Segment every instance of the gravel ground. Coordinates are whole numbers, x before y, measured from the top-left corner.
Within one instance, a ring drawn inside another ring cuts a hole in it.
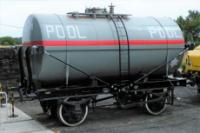
[[[152,116],[147,114],[143,108],[139,107],[135,107],[131,109],[123,110],[118,109],[113,107],[114,106],[100,107],[97,108],[93,111],[91,110],[85,122],[81,125],[77,127],[66,127],[61,124],[58,120],[54,119],[50,119],[47,115],[42,113],[42,109],[41,109],[37,100],[33,101],[25,102],[21,103],[17,101],[16,106],[35,119],[43,125],[48,128],[54,131],[59,131],[62,133],[80,133],[78,132],[87,133],[126,133],[130,132],[139,133],[153,133],[157,132],[162,133],[200,133],[200,96],[196,94],[196,89],[191,87],[177,87],[175,90],[176,99],[173,106],[169,106],[165,112],[159,116]]]

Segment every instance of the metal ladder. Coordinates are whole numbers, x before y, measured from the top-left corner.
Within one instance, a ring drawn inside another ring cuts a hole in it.
[[[113,22],[115,26],[118,40],[119,48],[119,65],[120,77],[129,76],[130,76],[130,50],[128,34],[124,23],[122,18],[120,17],[122,16],[117,16],[114,18],[115,17],[111,17],[111,19]]]

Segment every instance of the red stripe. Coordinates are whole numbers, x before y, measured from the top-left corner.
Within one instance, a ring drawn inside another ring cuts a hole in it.
[[[46,40],[42,41],[35,41],[22,43],[25,45],[35,45],[52,46],[84,46],[118,46],[118,40],[66,40],[68,41],[62,40]],[[181,45],[185,44],[185,41],[183,40],[129,40],[129,44],[132,45],[162,45],[166,44],[173,45]],[[122,40],[119,42],[123,45],[127,45],[127,41],[126,40]]]

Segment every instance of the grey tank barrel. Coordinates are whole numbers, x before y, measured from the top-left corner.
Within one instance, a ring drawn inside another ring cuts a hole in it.
[[[34,83],[39,83],[43,87],[54,85],[61,85],[70,84],[76,81],[83,81],[89,77],[95,77],[102,81],[109,82],[109,79],[113,79],[117,78],[124,79],[132,79],[141,73],[146,74],[155,68],[164,64],[160,69],[152,73],[154,75],[167,75],[172,73],[179,67],[181,56],[178,56],[180,52],[184,50],[184,40],[182,32],[177,24],[171,18],[135,17],[123,14],[113,14],[108,13],[104,10],[100,10],[96,13],[92,13],[89,11],[94,11],[88,9],[86,13],[72,13],[64,15],[50,14],[33,14],[28,17],[24,26],[23,35],[23,45],[19,53],[21,62],[22,72],[25,79],[30,79]]]

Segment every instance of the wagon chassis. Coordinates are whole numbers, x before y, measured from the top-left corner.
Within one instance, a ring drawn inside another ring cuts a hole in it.
[[[106,100],[110,99],[114,99],[116,106],[120,108],[125,109],[140,105],[145,107],[148,113],[153,115],[157,115],[161,113],[165,110],[166,104],[173,105],[174,99],[174,86],[186,86],[186,79],[183,78],[179,79],[168,79],[149,81],[145,81],[137,83],[127,81],[123,83],[114,83],[110,85],[103,85],[79,86],[75,86],[61,87],[49,89],[40,89],[35,92],[38,98],[41,103],[42,107],[45,112],[48,112],[49,108],[54,110],[50,113],[55,115],[55,108],[59,109],[59,104],[67,107],[72,106],[75,108],[73,111],[80,110],[77,112],[81,113],[80,108],[83,104],[85,108],[89,106],[94,109],[97,103]],[[84,119],[80,119],[79,121],[74,124],[69,122],[65,123],[67,120],[62,123],[68,126],[76,126],[80,124],[79,122]],[[152,109],[156,106],[152,103],[161,104],[162,108],[151,110],[149,106],[154,106]],[[106,97],[100,98],[96,97],[103,94],[111,94]],[[153,96],[155,98],[149,98]]]
[[[112,94],[113,96],[109,98],[111,98],[115,97],[115,95],[119,92],[130,92],[137,93],[141,92],[144,94],[150,93],[153,91],[158,90],[162,90],[164,89],[171,92],[173,94],[175,85],[176,86],[186,86],[186,79],[184,78],[180,78],[182,79],[172,79],[164,80],[150,81],[138,83],[137,84],[131,83],[124,83],[124,85],[120,84],[113,84],[109,86],[104,85],[100,86],[76,86],[62,87],[47,89],[39,89],[35,92],[37,96],[37,100],[38,99],[41,101],[57,100],[61,99],[70,98],[79,98],[92,97],[103,94]],[[96,100],[99,101],[103,101],[101,100]],[[172,100],[169,101],[173,101],[173,98]],[[173,102],[170,103],[173,104]],[[161,95],[163,94],[162,92]],[[159,89],[158,87],[159,85]]]

